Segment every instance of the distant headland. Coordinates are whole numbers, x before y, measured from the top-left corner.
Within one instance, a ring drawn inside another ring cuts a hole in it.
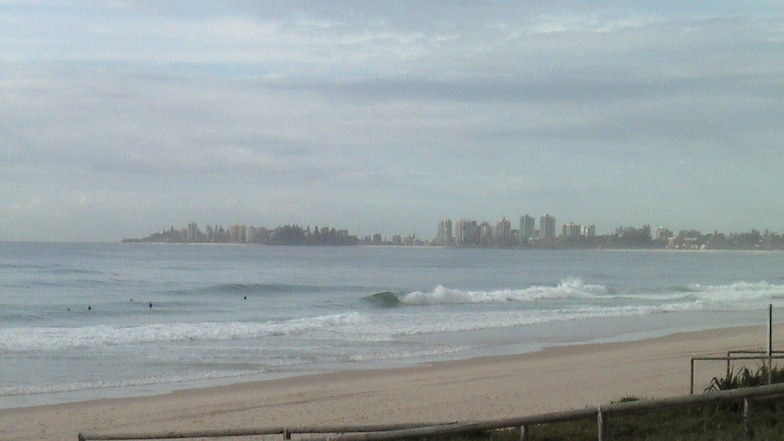
[[[697,230],[682,230],[677,233],[663,227],[652,229],[648,224],[641,227],[619,227],[613,233],[597,234],[594,225],[580,225],[572,222],[563,224],[559,234],[555,227],[555,218],[549,215],[542,216],[539,220],[539,228],[535,228],[535,219],[528,215],[520,217],[519,228],[513,229],[510,221],[504,217],[495,224],[470,220],[461,220],[454,223],[449,219],[438,223],[436,236],[431,240],[422,240],[415,235],[384,237],[379,233],[362,237],[350,234],[348,230],[329,227],[287,225],[270,228],[249,226],[237,224],[226,227],[219,225],[209,225],[203,230],[193,221],[184,228],[176,229],[172,226],[144,237],[123,239],[124,243],[181,243],[206,244],[211,243],[310,246],[351,246],[358,245],[381,246],[431,246],[465,248],[577,249],[661,249],[684,250],[784,250],[784,235],[768,231],[761,232],[753,228],[750,232],[726,234],[718,232],[704,233]]]

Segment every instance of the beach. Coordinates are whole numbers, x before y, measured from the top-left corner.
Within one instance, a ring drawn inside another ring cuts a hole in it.
[[[722,354],[731,349],[762,349],[766,347],[767,330],[764,325],[680,333],[638,341],[550,347],[534,353],[431,363],[405,368],[343,371],[180,391],[153,396],[109,399],[15,409],[0,410],[0,434],[7,441],[58,440],[76,440],[79,432],[107,432],[174,431],[207,429],[307,425],[464,421],[512,417],[598,405],[629,396],[649,398],[688,394],[690,357]],[[721,362],[701,362],[696,367],[696,387],[700,392],[714,375],[722,375],[726,366]],[[784,333],[774,327],[774,343],[784,338]]]

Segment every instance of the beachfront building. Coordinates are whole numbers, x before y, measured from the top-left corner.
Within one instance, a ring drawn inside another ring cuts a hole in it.
[[[520,218],[519,237],[519,242],[522,246],[528,243],[534,238],[535,224],[535,219],[527,214]]]
[[[582,230],[581,225],[572,222],[562,225],[562,236],[567,239],[576,239],[580,237]]]
[[[495,227],[495,245],[504,247],[512,245],[511,222],[504,217],[500,220],[499,220]]]
[[[581,236],[587,238],[592,238],[596,236],[596,229],[595,225],[583,225],[581,231]]]
[[[550,240],[555,239],[556,235],[555,227],[556,223],[555,217],[546,214],[540,218],[540,231],[541,239],[546,240]]]
[[[234,243],[245,243],[247,235],[247,226],[238,224],[237,225],[233,225],[229,227],[229,242]]]
[[[202,234],[199,229],[195,222],[190,222],[187,227],[187,234],[186,241],[191,243],[198,242],[202,240]]]
[[[491,225],[487,222],[482,222],[479,227],[479,244],[483,246],[493,246],[493,233]]]
[[[455,241],[456,245],[462,247],[479,245],[480,231],[479,226],[475,220],[462,220],[457,223],[455,231]]]
[[[669,239],[673,237],[674,235],[672,231],[664,227],[659,227],[655,230],[655,234],[654,236],[656,241],[664,242],[666,243]]]
[[[447,219],[439,222],[437,234],[433,242],[434,245],[438,245],[442,246],[451,245],[454,243],[453,230],[453,225],[451,220]]]

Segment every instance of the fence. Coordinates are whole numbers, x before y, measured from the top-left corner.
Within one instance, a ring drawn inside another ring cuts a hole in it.
[[[694,394],[695,361],[726,361],[726,378],[729,378],[731,374],[731,363],[735,360],[757,360],[768,361],[768,384],[771,383],[771,374],[773,366],[773,359],[784,359],[784,351],[773,350],[773,304],[768,304],[767,319],[767,350],[763,351],[755,350],[732,350],[728,351],[726,357],[692,357],[690,364],[690,394]]]
[[[726,361],[726,375],[728,378],[731,374],[731,362],[738,360],[755,360],[768,361],[769,365],[768,374],[768,383],[771,383],[770,375],[772,371],[772,360],[784,359],[784,351],[772,351],[772,354],[769,354],[765,351],[732,350],[727,352],[727,356],[699,357],[692,357],[690,363],[690,394],[694,394],[695,380],[695,361]],[[758,355],[736,355],[738,354],[760,354]]]
[[[79,433],[78,441],[109,441],[227,437],[273,435],[282,435],[284,440],[289,440],[293,434],[307,434],[324,435],[308,439],[322,441],[378,441],[407,438],[477,432],[496,429],[521,428],[521,441],[529,440],[531,426],[543,424],[564,422],[589,419],[595,419],[597,423],[597,437],[599,441],[607,441],[611,438],[607,430],[608,418],[622,415],[682,407],[733,402],[742,402],[744,421],[748,424],[748,417],[751,413],[753,400],[780,398],[784,397],[784,384],[773,384],[763,386],[652,400],[613,403],[598,407],[504,419],[475,422],[460,422],[416,424],[379,425],[279,427],[181,432],[133,433],[104,434],[98,433]],[[751,436],[752,431],[747,427],[746,433]]]

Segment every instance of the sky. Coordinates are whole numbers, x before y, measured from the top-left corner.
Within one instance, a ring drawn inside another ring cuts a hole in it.
[[[242,224],[264,227],[292,224],[347,228],[352,234],[413,235],[432,240],[440,219],[517,222],[522,215],[555,215],[557,223],[593,224],[601,235],[623,225],[742,232],[755,228],[784,232],[784,6],[779,1],[340,1],[34,1],[0,0],[0,240],[73,241],[117,241],[195,222],[200,226]]]

